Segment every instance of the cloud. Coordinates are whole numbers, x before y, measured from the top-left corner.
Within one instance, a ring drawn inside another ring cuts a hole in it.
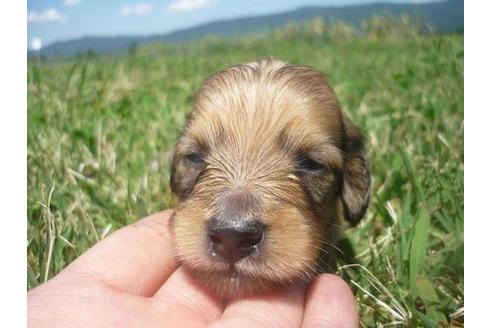
[[[80,0],[64,0],[64,6],[75,6],[80,4]]]
[[[174,12],[188,12],[208,7],[212,5],[216,2],[218,1],[214,0],[175,0],[175,1],[169,4],[167,8],[169,11]]]
[[[145,3],[141,4],[133,5],[128,5],[121,7],[120,12],[120,16],[138,15],[138,16],[146,14],[150,12],[154,9],[153,5]]]
[[[36,37],[34,37],[31,41],[30,46],[31,50],[35,51],[39,51],[42,47],[42,40],[40,38]]]
[[[59,12],[54,8],[50,8],[41,12],[32,11],[28,12],[27,19],[28,23],[33,23],[54,22],[58,22],[65,21],[66,17]]]

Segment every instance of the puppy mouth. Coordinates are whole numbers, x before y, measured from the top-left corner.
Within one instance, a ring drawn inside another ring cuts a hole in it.
[[[208,275],[212,275],[218,280],[225,282],[235,283],[248,280],[267,281],[271,280],[270,275],[264,273],[265,260],[267,262],[268,245],[263,244],[269,239],[263,234],[247,239],[245,239],[235,245],[234,241],[228,244],[223,239],[219,241],[217,239],[208,237],[209,240],[206,249],[206,254],[202,254],[202,265],[195,265],[192,263],[183,263],[188,269],[194,272],[196,276]]]
[[[272,275],[265,272],[262,268],[263,265],[251,258],[244,258],[236,263],[226,263],[222,261],[218,261],[213,265],[206,268],[198,267],[188,267],[194,276],[203,281],[204,277],[206,283],[210,283],[210,286],[214,289],[226,289],[231,288],[231,291],[235,291],[239,295],[243,293],[243,291],[238,291],[238,289],[246,288],[244,289],[258,290],[269,289],[264,287],[273,285],[280,284],[280,279],[273,279]],[[282,284],[286,282],[282,279]]]
[[[257,244],[251,245],[253,246],[241,247],[234,251],[222,249],[222,245],[218,244],[214,242],[210,242],[209,253],[208,257],[214,264],[213,272],[224,275],[224,276],[233,280],[239,277],[251,277],[256,276],[258,279],[259,273],[254,269],[261,265],[260,261],[262,245]]]
[[[237,279],[244,278],[252,278],[247,273],[243,271],[239,265],[235,264],[230,264],[226,270],[222,272],[216,272],[223,274],[225,278],[233,282]]]

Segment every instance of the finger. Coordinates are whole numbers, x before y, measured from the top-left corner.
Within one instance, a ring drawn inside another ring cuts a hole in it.
[[[28,292],[27,297],[28,327],[121,327],[123,323],[135,323],[144,319],[137,320],[139,313],[148,313],[146,302],[148,298],[133,296],[122,292],[102,283],[92,282],[92,284],[64,284],[62,288],[52,288],[42,285]]]
[[[213,327],[229,328],[254,327],[299,327],[302,321],[304,300],[305,287],[303,284],[292,288],[277,291],[266,294],[261,294],[253,297],[249,297],[235,301],[228,305],[220,319],[213,324]]]
[[[73,276],[81,276],[100,280],[118,289],[134,295],[147,296],[152,296],[170,275],[176,270],[177,266],[173,256],[169,226],[169,221],[172,211],[169,210],[154,214],[115,232],[99,243],[94,246],[74,262],[61,274],[59,279],[64,278],[68,279]]]
[[[154,301],[161,306],[168,308],[170,306],[177,309],[185,309],[189,312],[188,316],[194,316],[204,322],[209,323],[217,319],[222,313],[224,306],[222,301],[215,295],[209,292],[194,279],[181,267],[177,269],[153,297]]]
[[[302,327],[305,328],[337,327],[344,328],[354,328],[358,327],[358,316],[354,298],[352,292],[347,284],[342,279],[335,275],[327,274],[323,274],[310,283],[306,296],[306,301],[304,317]]]

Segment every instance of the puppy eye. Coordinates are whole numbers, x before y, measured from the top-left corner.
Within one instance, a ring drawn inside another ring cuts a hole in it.
[[[204,160],[202,155],[200,153],[196,152],[193,152],[185,156],[188,161],[193,164],[200,165],[198,164],[203,164]]]
[[[297,170],[306,172],[310,172],[315,173],[325,169],[325,165],[309,157],[299,157],[297,161]]]

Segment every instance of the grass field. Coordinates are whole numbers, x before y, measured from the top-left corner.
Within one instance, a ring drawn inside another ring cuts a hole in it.
[[[411,37],[404,39],[356,39],[334,43],[305,39],[260,38],[231,41],[197,42],[187,46],[176,47],[157,45],[134,49],[121,56],[102,56],[88,55],[65,61],[29,61],[28,66],[28,288],[32,288],[53,276],[92,245],[117,229],[151,213],[174,206],[169,186],[169,162],[174,142],[192,107],[193,95],[206,76],[230,65],[270,56],[312,66],[327,73],[344,109],[361,128],[366,136],[373,178],[372,199],[367,215],[360,225],[348,232],[360,265],[340,267],[339,272],[352,286],[358,300],[362,327],[388,326],[429,327],[440,326],[461,327],[464,320],[464,236],[463,195],[464,191],[463,66],[464,48],[462,35]]]

